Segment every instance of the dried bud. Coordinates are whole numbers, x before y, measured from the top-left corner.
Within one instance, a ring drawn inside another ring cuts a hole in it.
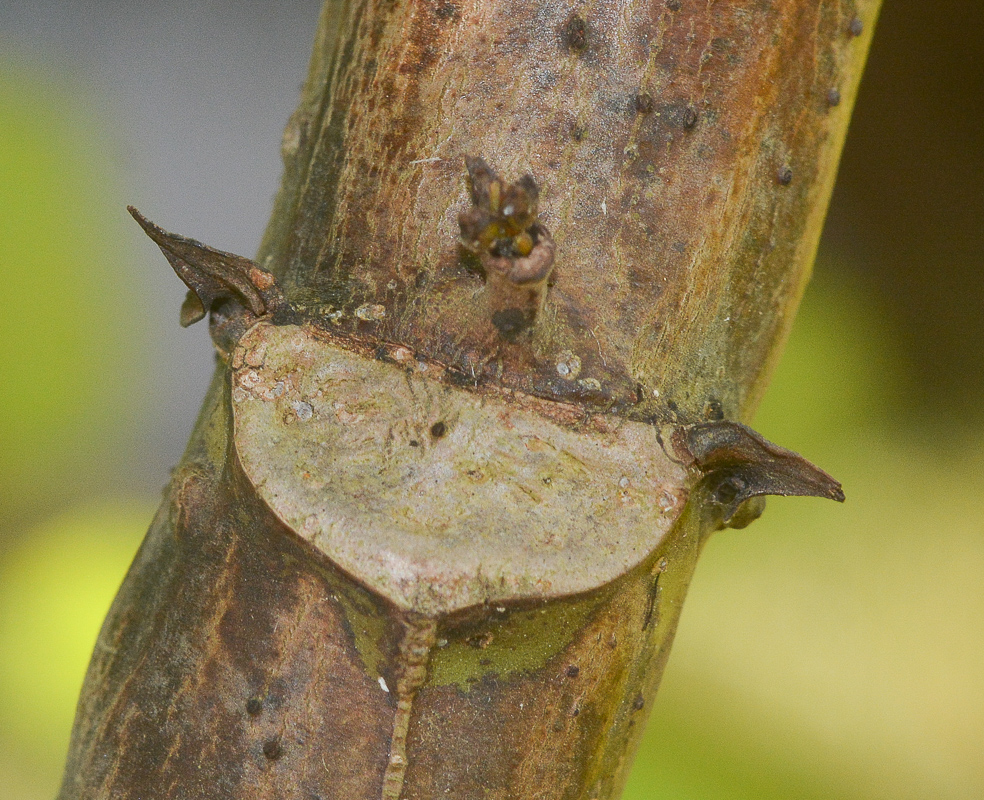
[[[479,257],[487,280],[487,299],[493,324],[505,340],[514,341],[533,324],[545,298],[547,283],[554,262],[555,246],[547,229],[537,221],[538,187],[533,177],[527,174],[514,183],[506,184],[481,157],[466,157],[473,207],[458,215],[462,246]]]

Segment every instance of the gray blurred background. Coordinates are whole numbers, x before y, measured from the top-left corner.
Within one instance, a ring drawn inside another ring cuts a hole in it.
[[[225,250],[252,256],[258,247],[280,178],[279,143],[286,121],[298,101],[321,3],[313,0],[280,3],[257,0],[215,0],[136,3],[119,0],[1,0],[0,5],[0,55],[41,76],[70,85],[86,105],[112,127],[100,145],[110,152],[120,177],[115,186],[121,220],[129,203],[163,226]],[[131,466],[125,477],[147,491],[157,491],[183,450],[213,366],[211,342],[201,328],[184,331],[175,324],[185,290],[155,248],[130,224],[132,262],[116,266],[139,281],[138,305],[120,312],[134,314],[147,331],[143,384],[146,399],[134,448],[125,448]]]

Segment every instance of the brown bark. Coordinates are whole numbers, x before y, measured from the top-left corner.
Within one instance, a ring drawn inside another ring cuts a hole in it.
[[[656,688],[701,543],[711,531],[755,519],[764,493],[844,497],[832,478],[742,426],[760,395],[808,276],[877,2],[648,3],[326,2],[304,97],[284,136],[284,183],[257,264],[172,235],[135,215],[194,293],[182,312],[185,323],[207,313],[222,362],[183,462],[101,634],[82,695],[61,798],[498,798],[617,798]]]
[[[287,177],[259,260],[280,276],[291,294],[346,329],[407,344],[487,381],[636,415],[665,415],[672,402],[685,418],[702,419],[707,403],[717,401],[728,418],[747,417],[757,400],[798,301],[814,254],[866,47],[849,29],[857,14],[873,22],[876,3],[787,0],[752,4],[655,2],[536,4],[498,0],[469,3],[329,3],[326,7],[334,37],[317,48],[305,96],[285,135]],[[503,343],[483,316],[482,278],[461,264],[456,217],[468,204],[462,169],[466,155],[478,155],[509,179],[530,172],[541,186],[540,218],[552,232],[558,251],[546,313],[523,345]],[[558,356],[568,351],[581,359],[580,377],[599,381],[599,391],[558,377]],[[366,303],[384,305],[386,318],[369,323],[352,312]],[[830,106],[830,89],[840,89],[841,104]]]

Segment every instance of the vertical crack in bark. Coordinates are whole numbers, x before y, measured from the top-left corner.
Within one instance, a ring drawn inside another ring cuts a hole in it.
[[[408,619],[403,637],[399,647],[398,662],[398,675],[396,691],[397,706],[391,740],[389,757],[382,785],[381,800],[400,800],[408,762],[406,746],[413,703],[418,690],[426,681],[430,655],[436,641],[437,622],[431,618],[416,616]]]

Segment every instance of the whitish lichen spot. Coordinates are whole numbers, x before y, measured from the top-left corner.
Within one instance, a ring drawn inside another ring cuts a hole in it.
[[[313,415],[313,408],[309,403],[302,401],[296,401],[291,404],[298,420],[302,421],[306,421],[311,419]]]
[[[239,382],[241,385],[247,389],[252,389],[261,381],[256,371],[252,370],[249,370],[243,373],[240,373]]]
[[[358,307],[355,312],[355,316],[360,320],[372,322],[376,322],[386,317],[386,311],[385,307],[379,304],[371,304],[367,303]]]
[[[579,357],[568,351],[564,351],[560,356],[556,364],[556,370],[559,375],[566,380],[574,380],[580,374],[581,368],[581,361]]]

